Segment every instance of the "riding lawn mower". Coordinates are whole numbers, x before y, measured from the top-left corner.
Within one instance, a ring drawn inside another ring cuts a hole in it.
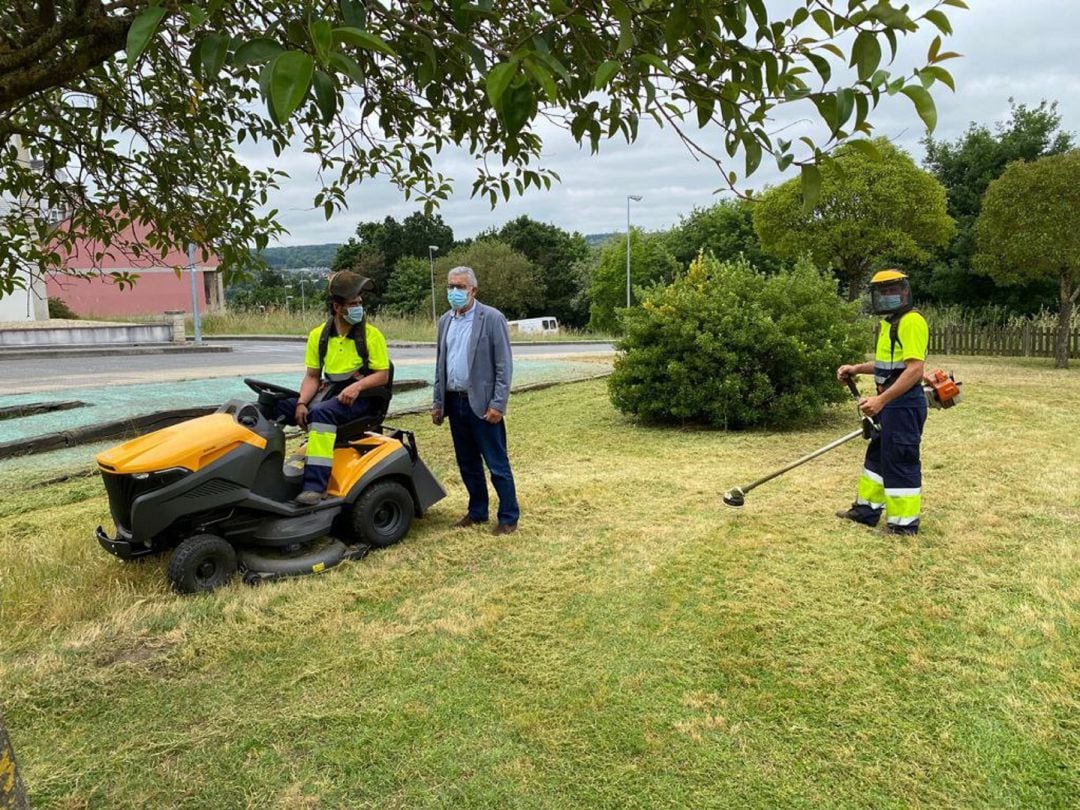
[[[390,400],[393,366],[387,385],[361,394],[376,399],[375,413],[338,427],[327,497],[311,506],[292,502],[302,486],[304,446],[287,457],[282,421],[274,417],[278,401],[299,395],[296,391],[252,378],[244,381],[258,396],[257,402],[230,400],[212,414],[183,422],[126,442],[97,456],[117,533],[111,538],[100,525],[95,533],[101,546],[126,561],[174,549],[166,572],[169,583],[180,592],[208,591],[227,583],[239,570],[249,584],[280,577],[321,572],[347,559],[358,559],[372,549],[393,545],[406,535],[415,516],[422,516],[447,493],[418,455],[414,433],[382,425]]]

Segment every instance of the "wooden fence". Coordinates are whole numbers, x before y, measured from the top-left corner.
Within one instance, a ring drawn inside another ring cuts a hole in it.
[[[1055,357],[1056,328],[1040,328],[1027,323],[1020,327],[985,327],[965,325],[930,326],[929,352],[936,354],[976,355],[1040,357]],[[1080,358],[1080,329],[1072,329],[1068,336],[1069,358]]]

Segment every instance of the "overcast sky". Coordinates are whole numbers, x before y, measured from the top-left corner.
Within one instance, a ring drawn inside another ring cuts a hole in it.
[[[454,178],[457,192],[439,211],[460,239],[523,214],[586,234],[625,230],[627,194],[639,194],[645,198],[632,206],[632,225],[652,230],[668,228],[696,206],[708,206],[720,199],[715,192],[723,184],[715,168],[695,161],[673,132],[642,123],[639,140],[629,146],[619,139],[602,143],[598,156],[576,146],[568,135],[555,128],[541,129],[545,142],[543,163],[563,178],[549,191],[534,190],[491,209],[485,201],[469,198],[475,163],[462,152],[437,158],[437,167]],[[1063,128],[1080,136],[1080,28],[1074,23],[1079,0],[968,0],[971,10],[948,9],[955,32],[942,49],[960,52],[965,57],[943,63],[956,79],[956,94],[939,84],[932,89],[938,108],[937,139],[956,139],[973,122],[991,124],[1008,118],[1009,98],[1033,107],[1043,100],[1058,100]],[[287,245],[346,241],[360,221],[379,220],[388,215],[401,219],[418,208],[387,182],[377,178],[352,189],[348,196],[349,209],[328,221],[310,203],[318,189],[313,160],[296,149],[278,159],[249,150],[242,153],[251,165],[275,165],[291,174],[269,204],[281,211],[281,221],[290,232],[279,243]],[[924,128],[907,97],[886,98],[872,116],[876,135],[888,137],[922,162]],[[908,68],[922,60],[935,30],[902,41],[894,73]],[[796,176],[791,170],[782,177],[768,158],[745,185],[759,188]],[[712,139],[717,153],[723,153],[718,137]],[[740,170],[741,160],[730,168]]]

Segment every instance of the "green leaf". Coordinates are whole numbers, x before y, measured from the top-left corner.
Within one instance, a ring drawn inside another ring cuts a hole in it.
[[[366,24],[366,9],[363,0],[339,0],[339,6],[343,20],[348,27],[363,28]]]
[[[880,161],[882,158],[881,152],[872,141],[864,139],[852,140],[847,141],[846,145],[862,153],[873,161]]]
[[[246,42],[237,49],[233,59],[233,66],[238,67],[243,67],[254,64],[264,64],[285,50],[277,41],[267,38],[257,38]]]
[[[864,30],[858,34],[853,45],[850,65],[857,67],[858,76],[860,81],[865,81],[871,77],[880,63],[882,54],[880,45],[875,35]]]
[[[526,60],[523,64],[526,70],[543,89],[548,101],[555,103],[558,99],[558,93],[556,85],[551,74],[546,68],[532,60]]]
[[[854,109],[854,102],[855,92],[850,88],[842,88],[837,91],[836,95],[837,101],[836,105],[837,113],[837,119],[836,128],[838,129],[844,125],[850,117]]]
[[[214,80],[224,65],[228,55],[230,39],[227,35],[218,33],[210,33],[198,44],[199,59],[205,80]]]
[[[832,21],[832,16],[826,11],[822,9],[817,9],[811,12],[812,17],[819,27],[830,37],[834,36],[834,31]]]
[[[922,87],[918,85],[909,85],[901,88],[900,92],[907,96],[912,100],[918,114],[926,126],[927,130],[931,132],[936,128],[937,115],[935,104],[930,94]]]
[[[335,42],[348,44],[366,50],[378,52],[391,56],[398,56],[393,48],[380,37],[367,31],[353,27],[339,27],[333,29],[333,38]]]
[[[920,76],[929,76],[941,82],[955,92],[955,84],[953,78],[949,72],[943,68],[935,66],[928,66],[919,70]]]
[[[330,67],[337,72],[345,75],[352,79],[355,84],[362,84],[365,80],[365,75],[361,66],[349,55],[334,52],[330,54],[328,61]]]
[[[485,88],[489,101],[493,108],[498,109],[502,97],[516,74],[517,61],[512,59],[511,61],[498,64],[489,71],[485,79]]]
[[[801,167],[801,188],[803,199],[803,210],[808,213],[814,209],[820,197],[821,177],[821,173],[818,167],[813,164],[808,164]]]
[[[326,61],[333,42],[333,30],[331,25],[328,21],[321,19],[316,19],[311,22],[309,26],[309,30],[312,42],[316,53],[321,61]]]
[[[127,35],[126,48],[127,64],[129,68],[133,67],[137,62],[154,36],[161,21],[166,13],[166,9],[159,6],[151,6],[138,15],[132,23]]]
[[[278,56],[273,63],[270,82],[270,96],[279,119],[283,122],[289,119],[304,100],[311,86],[315,64],[309,54],[299,51],[288,51]]]
[[[603,89],[610,81],[616,72],[619,66],[617,62],[609,60],[601,64],[596,71],[594,78],[593,87],[598,90]]]
[[[954,7],[967,10],[969,7],[964,0],[942,0],[943,5]]]
[[[944,13],[936,9],[932,9],[924,12],[924,17],[937,27],[944,35],[951,35],[953,32],[950,22]]]
[[[322,114],[323,123],[329,123],[333,118],[337,110],[338,95],[336,86],[333,77],[318,69],[314,74],[313,84],[317,106]]]
[[[746,158],[745,174],[748,176],[753,174],[759,166],[762,158],[762,150],[761,146],[756,139],[748,138],[744,142],[745,160]]]
[[[196,28],[205,23],[208,18],[207,13],[199,6],[192,4],[184,4],[181,7],[185,13],[192,28]]]
[[[831,67],[829,61],[825,58],[809,51],[806,55],[807,59],[812,63],[821,77],[823,84],[827,84],[831,76]]]

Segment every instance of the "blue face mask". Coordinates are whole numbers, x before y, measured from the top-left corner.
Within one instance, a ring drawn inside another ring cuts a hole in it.
[[[364,307],[361,305],[348,307],[343,317],[350,324],[356,324],[361,322],[364,317]]]
[[[448,290],[447,295],[448,302],[453,309],[460,310],[467,304],[469,296],[467,291],[454,288]]]
[[[878,309],[885,312],[889,312],[894,311],[900,308],[902,303],[902,295],[881,295],[877,297],[878,305]]]

